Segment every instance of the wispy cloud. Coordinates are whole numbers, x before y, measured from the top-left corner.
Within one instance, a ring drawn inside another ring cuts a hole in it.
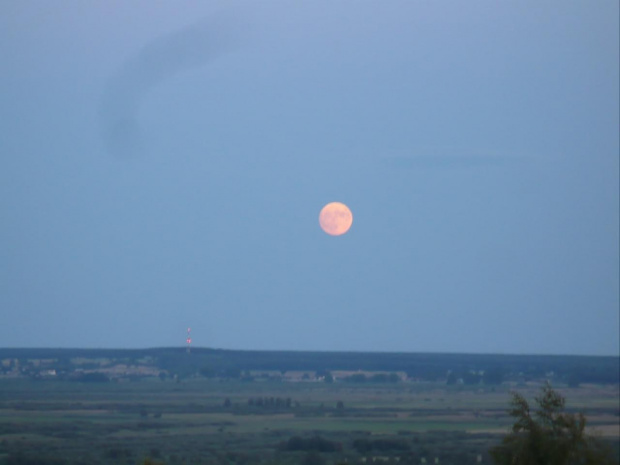
[[[382,157],[381,163],[388,168],[399,169],[463,169],[497,167],[501,167],[521,163],[527,160],[527,157],[516,155],[507,155],[491,153],[460,153],[456,151],[451,151],[439,152],[431,150],[427,153],[406,155],[402,154]]]
[[[140,126],[136,116],[144,96],[148,90],[160,82],[188,69],[204,66],[220,55],[234,48],[240,38],[239,29],[234,27],[236,23],[230,15],[222,13],[207,20],[203,20],[171,33],[155,38],[122,65],[117,73],[109,81],[103,93],[99,112],[100,116],[101,131],[107,150],[115,156],[127,157],[140,149]]]

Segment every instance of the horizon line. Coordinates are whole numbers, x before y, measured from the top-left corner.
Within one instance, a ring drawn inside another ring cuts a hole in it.
[[[247,349],[192,346],[192,350],[205,350],[239,352],[275,352],[312,353],[340,353],[345,354],[349,353],[370,354],[403,354],[438,355],[464,355],[487,356],[510,356],[559,357],[609,357],[620,358],[620,354],[590,354],[568,353],[523,353],[501,352],[471,352],[467,351],[459,352],[416,351],[376,350],[338,350],[316,349]],[[186,350],[187,346],[158,346],[154,347],[128,348],[116,347],[112,348],[92,347],[0,347],[0,351],[7,350],[75,350],[98,351],[113,351],[117,350],[130,351],[173,350]]]

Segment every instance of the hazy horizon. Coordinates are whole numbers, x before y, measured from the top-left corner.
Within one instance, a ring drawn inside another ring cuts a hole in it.
[[[0,347],[132,348],[183,347],[188,326],[195,346],[240,350],[269,350],[620,356],[620,127],[619,2],[463,2],[327,3],[171,2],[65,1],[56,3],[6,2],[0,6]],[[330,237],[319,228],[318,215],[324,205],[335,200],[350,206],[353,225],[343,236]]]
[[[446,356],[451,355],[476,356],[539,357],[583,357],[620,358],[620,354],[580,354],[564,353],[560,354],[552,353],[532,353],[522,352],[518,353],[496,352],[437,352],[423,351],[353,350],[294,349],[258,349],[246,348],[242,349],[231,347],[224,348],[220,347],[196,346],[192,345],[190,352],[196,350],[200,351],[204,350],[240,352],[267,352],[332,353],[348,353],[391,354],[409,354]],[[5,350],[48,350],[103,351],[145,351],[174,349],[175,350],[186,351],[187,347],[183,345],[177,346],[129,347],[72,347],[68,346],[54,347],[0,347],[0,351]]]

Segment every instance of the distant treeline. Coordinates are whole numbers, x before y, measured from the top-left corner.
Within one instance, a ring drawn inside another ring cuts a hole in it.
[[[403,372],[410,378],[434,381],[444,379],[450,383],[463,382],[470,385],[477,380],[485,380],[492,384],[507,380],[528,380],[552,376],[569,384],[590,383],[620,383],[620,357],[610,356],[495,355],[489,354],[380,353],[372,352],[245,351],[195,348],[188,354],[184,348],[154,348],[143,349],[0,349],[0,360],[15,359],[25,362],[29,359],[56,359],[59,370],[71,368],[71,359],[112,359],[120,363],[131,363],[148,358],[155,367],[181,378],[202,373],[206,376],[237,378],[245,376],[251,370],[294,371],[303,371],[325,373],[332,371]],[[397,381],[395,377],[387,375],[386,382]]]

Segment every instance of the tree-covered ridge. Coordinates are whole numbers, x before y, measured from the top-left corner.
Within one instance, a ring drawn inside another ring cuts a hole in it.
[[[183,348],[155,348],[147,349],[0,349],[0,370],[6,372],[15,368],[15,364],[26,366],[38,360],[46,360],[46,369],[70,371],[77,369],[94,369],[105,364],[143,366],[142,372],[151,374],[163,371],[170,375],[185,377],[202,373],[211,376],[234,378],[242,377],[244,372],[255,370],[271,370],[283,372],[294,370],[304,370],[323,373],[337,370],[363,372],[405,373],[409,378],[434,381],[447,378],[449,384],[463,383],[468,384],[498,384],[504,380],[525,381],[532,379],[553,378],[570,384],[589,383],[611,383],[616,384],[620,382],[620,357],[524,355],[464,354],[384,353],[340,352],[250,351],[242,351],[193,348],[190,354]]]

